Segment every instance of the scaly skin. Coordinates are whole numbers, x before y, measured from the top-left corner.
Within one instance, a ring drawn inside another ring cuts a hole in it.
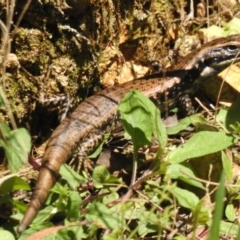
[[[169,69],[164,73],[157,73],[116,86],[104,90],[92,96],[80,104],[71,115],[62,122],[53,133],[46,148],[43,158],[42,164],[31,201],[18,229],[19,233],[23,232],[31,223],[47,199],[50,190],[55,183],[61,166],[64,163],[70,158],[73,149],[88,139],[95,136],[97,130],[104,134],[107,130],[107,126],[110,125],[116,116],[118,104],[123,96],[132,89],[140,91],[148,97],[157,97],[161,100],[166,93],[170,104],[177,99],[182,93],[192,93],[207,79],[217,74],[227,67],[234,61],[240,61],[240,57],[237,55],[240,50],[240,36],[235,35],[225,38],[220,38],[207,43],[200,48],[194,51],[181,60],[180,64],[173,69]],[[97,141],[91,141],[90,149],[94,149],[98,143]]]

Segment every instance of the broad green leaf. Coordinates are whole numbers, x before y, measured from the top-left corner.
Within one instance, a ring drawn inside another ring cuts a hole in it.
[[[234,17],[234,18],[231,19],[231,21],[223,23],[224,32],[224,36],[226,36],[226,37],[232,34],[239,34],[240,32],[240,22],[239,18]]]
[[[93,181],[96,184],[100,184],[104,183],[110,178],[110,174],[106,168],[105,166],[101,165],[99,166],[97,166],[94,170],[92,175]]]
[[[11,172],[16,172],[21,167],[23,163],[25,163],[28,157],[28,153],[30,152],[31,145],[31,141],[30,136],[26,129],[23,128],[19,128],[11,131],[5,122],[0,122],[0,129],[1,133],[0,146],[4,149],[9,165]]]
[[[190,116],[183,119],[178,122],[178,124],[172,127],[167,128],[167,132],[169,135],[176,134],[183,130],[184,130],[191,124],[195,122],[205,122],[203,117],[202,116],[194,115],[192,116]]]
[[[104,185],[101,184],[112,183],[120,183],[121,181],[116,177],[110,174],[107,169],[106,166],[102,165],[98,165],[100,166],[95,167],[93,172],[92,177],[94,184],[96,188],[100,188]]]
[[[75,188],[81,184],[86,183],[86,179],[84,178],[73,170],[71,167],[66,164],[65,164],[61,166],[60,170],[60,174],[64,180],[65,179],[68,182],[69,186],[74,189]]]
[[[140,220],[138,224],[138,234],[141,236],[148,235],[146,234],[157,233],[155,232],[159,231],[159,227],[157,225],[158,221],[162,221],[159,219],[158,220],[158,215],[151,212],[147,212],[147,211],[143,209],[143,211],[139,213],[142,214],[139,216]],[[131,217],[130,219],[132,219]]]
[[[225,195],[225,185],[224,187],[225,181],[225,176],[224,172],[222,172],[220,182],[220,184],[217,190],[215,197],[215,203],[216,203],[214,212],[213,217],[212,223],[211,225],[208,239],[214,240],[218,240],[219,239],[220,231],[220,225],[222,218],[223,211],[224,205],[224,201],[221,199],[224,199]]]
[[[51,192],[59,194],[61,197],[61,195],[63,196],[67,196],[68,192],[68,190],[66,186],[64,186],[58,182],[57,181],[51,189]]]
[[[4,230],[0,229],[0,239],[9,240],[15,240],[15,238],[12,234],[11,232]]]
[[[240,229],[239,223],[238,225],[237,223],[235,224],[231,222],[221,221],[220,224],[220,233],[222,234],[233,235],[237,235],[239,233]],[[236,240],[240,239],[240,238],[235,238]],[[208,239],[210,240],[210,238]]]
[[[22,202],[23,201],[15,200],[13,198],[12,202],[13,206],[21,213],[25,213],[27,209],[27,205]],[[22,216],[21,217],[22,219]]]
[[[218,113],[216,117],[216,120],[221,123],[226,127],[226,118],[228,110],[227,109],[221,108]]]
[[[126,94],[121,101],[119,105],[118,110],[120,113],[123,124],[126,131],[132,138],[134,145],[137,151],[142,145],[150,145],[151,141],[152,135],[156,136],[159,140],[163,149],[166,145],[167,139],[166,131],[160,119],[160,112],[150,100],[146,96],[141,93],[137,91],[133,90]]]
[[[68,218],[74,218],[76,220],[78,219],[80,215],[80,210],[79,212],[80,205],[82,201],[80,195],[77,191],[69,191],[68,202],[67,207],[67,211],[65,211],[67,215]]]
[[[229,221],[234,222],[234,221],[236,218],[235,210],[233,204],[229,204],[226,206],[225,213],[225,214]]]
[[[237,142],[238,138],[234,135],[230,135],[223,132],[202,131],[197,133],[192,137],[184,144],[171,152],[167,155],[167,160],[171,163],[180,163],[188,159],[206,155],[212,153],[217,152],[226,148],[232,145]]]
[[[24,180],[19,177],[15,176],[12,177],[7,179],[0,185],[0,194],[4,194],[9,193],[16,190],[29,190],[31,189],[28,183]]]
[[[155,105],[152,106],[156,109],[153,111],[152,112],[152,123],[150,123],[154,126],[154,130],[153,135],[156,137],[160,144],[161,151],[163,152],[167,144],[168,137],[167,136],[167,131],[165,126],[162,121],[160,116],[160,112],[159,109],[157,109]],[[147,100],[151,102],[149,99]]]
[[[38,212],[37,216],[34,220],[32,224],[32,225],[36,226],[35,225],[41,224],[45,221],[49,219],[55,214],[56,214],[57,210],[57,209],[52,206],[48,206]]]
[[[196,177],[194,173],[190,167],[191,166],[187,167],[186,166],[179,164],[170,164],[167,168],[166,175],[170,175],[168,176],[172,179],[178,179],[183,181],[193,186],[198,187],[202,189],[205,189],[203,185],[198,181],[194,180]]]
[[[101,228],[108,229],[112,229],[121,228],[125,225],[123,220],[123,213],[118,213],[118,214],[110,208],[106,207],[104,204],[97,202],[93,202],[88,205],[88,211],[86,215],[86,220],[91,222],[97,226]]]
[[[152,124],[149,124],[152,122],[150,113],[149,108],[152,106],[148,106],[146,109],[145,103],[147,102],[147,98],[143,95],[140,95],[139,92],[135,91],[131,91],[125,95],[121,101],[119,105],[118,109],[120,113],[123,124],[124,127],[127,132],[132,138],[134,145],[135,146],[137,150],[144,145],[149,145],[151,144],[151,140],[152,134],[154,129]]]
[[[197,225],[202,224],[206,224],[209,220],[209,210],[206,208],[204,206],[205,203],[203,199],[201,199],[196,206],[196,207],[193,212],[194,218],[194,222],[195,222],[194,226],[197,227]]]
[[[198,197],[194,194],[193,193],[183,189],[177,187],[173,189],[172,193],[176,198],[179,204],[184,207],[193,211],[194,211],[199,201]]]
[[[119,199],[119,195],[117,192],[113,192],[108,194],[102,198],[102,202],[105,204],[111,203],[111,202],[116,200]],[[100,193],[103,193],[103,191],[100,191]]]

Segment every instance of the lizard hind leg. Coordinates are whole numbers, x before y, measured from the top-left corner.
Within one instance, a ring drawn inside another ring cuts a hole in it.
[[[88,157],[89,153],[90,154],[103,142],[104,138],[104,134],[100,133],[96,133],[92,134],[89,134],[91,135],[78,146],[77,147],[72,157],[69,162],[70,167],[71,165],[78,173],[83,169],[89,176],[89,173],[93,171],[94,162],[90,159]]]

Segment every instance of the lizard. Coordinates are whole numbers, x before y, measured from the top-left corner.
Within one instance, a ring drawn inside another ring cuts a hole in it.
[[[138,79],[105,89],[88,98],[84,101],[74,110],[70,116],[63,120],[53,133],[50,138],[45,150],[40,171],[37,180],[34,191],[26,212],[18,228],[18,232],[21,233],[29,226],[45,202],[49,194],[50,190],[57,180],[60,167],[64,163],[70,158],[73,151],[77,146],[81,146],[79,156],[85,156],[98,146],[103,136],[109,129],[115,121],[120,121],[117,112],[118,104],[123,96],[130,90],[137,90],[149,97],[157,97],[161,101],[165,101],[165,94],[167,97],[167,105],[173,104],[183,94],[194,93],[202,83],[211,77],[216,75],[229,66],[233,61],[240,62],[240,35],[233,35],[227,37],[215,39],[202,45],[202,47],[193,51],[181,60],[180,63],[173,68],[167,68],[166,71],[151,74]]]

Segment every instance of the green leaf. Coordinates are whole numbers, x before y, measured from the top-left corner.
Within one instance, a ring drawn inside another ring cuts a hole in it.
[[[103,197],[102,202],[105,204],[111,203],[111,202],[116,200],[119,199],[119,194],[117,192],[113,192],[111,193],[110,193]],[[105,192],[103,191],[99,192],[101,193]]]
[[[220,233],[222,234],[233,235],[237,235],[240,230],[240,228],[239,224],[235,224],[231,222],[229,222],[221,221],[220,224]],[[235,238],[236,240],[240,239],[240,238]],[[210,238],[208,239],[210,240]]]
[[[205,202],[203,201],[205,200],[201,199],[196,206],[196,207],[193,212],[194,218],[194,222],[195,222],[194,226],[196,229],[197,225],[202,224],[206,224],[209,220],[209,213],[208,209],[204,207]]]
[[[111,229],[122,228],[124,225],[123,218],[123,214],[120,213],[116,214],[116,212],[111,209],[107,207],[103,204],[98,202],[93,202],[88,205],[88,212],[86,215],[86,220],[92,222],[97,226],[101,228],[107,229]]]
[[[202,116],[194,115],[195,116],[190,116],[183,119],[178,122],[178,124],[172,127],[167,128],[167,133],[170,135],[176,134],[183,130],[184,130],[191,124],[195,122],[205,122],[204,118]]]
[[[224,172],[222,172],[219,186],[216,193],[215,200],[216,205],[215,206],[215,210],[213,216],[213,220],[211,225],[208,239],[214,240],[218,240],[219,239],[220,229],[220,224],[221,222],[224,205],[224,201],[221,199],[224,199],[225,195],[225,185],[224,187],[225,181]]]
[[[87,156],[90,158],[96,158],[102,151],[103,145],[109,137],[111,135],[109,134],[104,134],[104,138],[100,145],[94,150],[94,152]]]
[[[240,227],[238,225],[238,232],[236,238],[236,239],[240,239]]]
[[[223,150],[221,153],[221,157],[224,171],[228,182],[231,182],[233,179],[233,169],[232,165],[230,161],[224,152]]]
[[[193,186],[198,187],[202,189],[205,189],[201,182],[194,180],[196,177],[194,173],[190,167],[191,166],[187,167],[186,166],[179,164],[170,164],[167,168],[166,175],[169,175],[171,179],[178,179],[183,181]]]
[[[160,145],[161,152],[163,152],[167,144],[168,137],[167,135],[167,131],[165,126],[161,119],[160,114],[159,108],[158,110],[155,106],[154,104],[153,107],[152,116],[152,120],[151,124],[154,126],[154,130],[153,134],[157,139],[159,141]],[[150,101],[149,98],[148,101]]]
[[[234,125],[236,122],[240,122],[240,110],[239,112],[240,106],[240,96],[231,106],[228,110],[227,113],[225,123],[225,127],[229,130],[231,130],[230,125]]]
[[[137,91],[133,90],[126,94],[121,101],[119,105],[118,110],[120,113],[123,124],[126,131],[132,138],[134,145],[137,150],[144,145],[151,145],[151,139],[153,134],[158,138],[161,144],[162,148],[164,148],[166,144],[167,140],[167,136],[165,128],[160,120],[160,112],[150,100],[146,96],[141,93]]]
[[[125,95],[121,101],[119,105],[118,109],[120,113],[124,128],[131,137],[137,150],[144,145],[150,145],[151,143],[151,139],[153,131],[153,127],[151,123],[151,118],[149,108],[151,108],[151,106],[150,105],[147,109],[145,102],[149,103],[148,102],[147,99],[144,95],[140,95],[140,93],[136,91],[131,91]]]
[[[193,211],[194,211],[196,207],[199,202],[199,200],[197,196],[191,192],[188,191],[177,187],[173,189],[172,193],[176,198],[179,204],[184,207]]]
[[[236,218],[235,210],[233,204],[229,204],[226,206],[225,213],[225,214],[229,221],[234,222],[234,221]]]
[[[37,216],[34,220],[32,224],[34,226],[39,225],[37,224],[41,224],[52,217],[57,211],[57,209],[52,206],[48,206],[38,212]]]
[[[5,122],[0,122],[0,133],[1,131],[0,146],[4,149],[9,165],[11,172],[16,172],[26,161],[31,148],[31,139],[29,134],[26,129],[22,128],[19,128],[11,131]]]
[[[35,224],[31,226],[32,227],[28,229],[22,233],[18,239],[19,240],[25,240],[30,236],[42,230],[53,226],[53,224],[49,222],[48,223],[40,224]],[[37,240],[37,238],[35,239]]]
[[[121,180],[114,176],[109,173],[106,167],[107,166],[102,165],[98,165],[100,166],[95,167],[93,172],[92,177],[94,184],[95,187],[98,188],[102,188],[103,186],[103,184],[112,183],[118,183],[122,182]]]
[[[67,211],[65,211],[67,215],[68,218],[74,218],[74,220],[76,220],[78,219],[80,215],[80,210],[79,212],[80,205],[82,201],[79,193],[75,191],[69,191],[69,197],[67,207]]]
[[[234,135],[230,135],[223,132],[202,131],[197,133],[192,137],[183,145],[174,150],[167,155],[167,158],[170,163],[180,163],[188,159],[206,155],[212,153],[217,152],[226,148],[232,145],[237,142],[238,138]]]
[[[227,111],[228,113],[227,109],[221,108],[218,113],[216,117],[216,119],[219,123],[220,121],[226,128],[226,121]]]
[[[27,209],[27,205],[25,204],[21,201],[16,200],[12,200],[13,205],[19,212],[23,214],[24,213],[25,213]]]
[[[14,236],[8,231],[0,229],[0,239],[9,240],[15,240]]]
[[[59,230],[56,234],[56,238],[54,238],[54,240],[58,240],[63,239],[63,240],[74,239],[88,239],[86,238],[90,236],[89,235],[84,233],[83,231],[83,227],[81,226],[70,226],[65,229],[63,229]],[[45,238],[43,239],[45,240]]]
[[[232,34],[239,34],[240,32],[240,22],[239,18],[233,17],[235,18],[230,19],[232,20],[223,24],[224,32],[224,36],[226,36],[226,37]]]
[[[70,187],[74,189],[75,188],[81,184],[86,183],[86,179],[84,178],[73,170],[71,167],[66,164],[65,164],[60,167],[60,174],[62,177],[62,178],[66,180]]]
[[[106,168],[105,166],[101,165],[99,166],[97,166],[94,170],[92,175],[93,181],[96,184],[100,184],[104,183],[110,178],[110,174]]]
[[[31,189],[28,183],[24,180],[19,177],[14,176],[5,180],[0,186],[0,194],[4,194],[9,193],[16,190],[29,190]]]

